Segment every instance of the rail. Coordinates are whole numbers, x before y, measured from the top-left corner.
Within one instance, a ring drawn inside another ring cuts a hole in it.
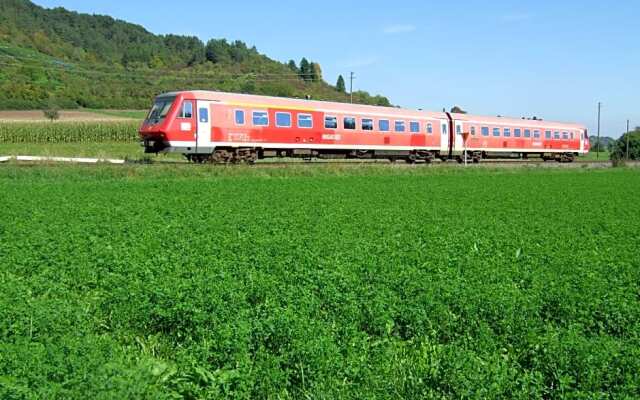
[[[40,163],[47,164],[126,165],[137,165],[142,164],[156,166],[163,165],[186,166],[198,167],[202,165],[191,164],[185,161],[159,160],[149,160],[145,159],[137,160],[94,158],[56,157],[34,156],[0,156],[0,164],[31,165]],[[256,168],[282,167],[296,165],[349,165],[353,166],[370,165],[383,165],[412,168],[429,167],[441,167],[446,166],[464,168],[465,166],[455,161],[436,161],[430,164],[421,163],[409,164],[402,162],[391,163],[385,160],[289,160],[285,161],[260,161],[252,166]],[[610,160],[577,160],[571,163],[560,163],[552,161],[534,160],[513,160],[497,159],[495,160],[484,160],[478,164],[469,164],[466,168],[479,168],[492,166],[497,167],[503,166],[520,167],[545,167],[554,168],[598,167],[602,168],[614,166]],[[633,167],[640,167],[640,161],[626,161],[625,165]]]

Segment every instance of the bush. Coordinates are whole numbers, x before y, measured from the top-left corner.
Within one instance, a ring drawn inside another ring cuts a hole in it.
[[[635,130],[624,135],[618,140],[614,144],[610,156],[612,161],[616,162],[617,161],[627,159],[627,137],[628,139],[628,160],[640,160],[640,127],[635,129]]]
[[[43,110],[44,117],[46,118],[53,122],[54,121],[59,119],[60,118],[60,114],[58,109],[56,108],[50,108]]]

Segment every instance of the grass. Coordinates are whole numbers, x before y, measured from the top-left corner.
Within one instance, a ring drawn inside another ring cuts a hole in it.
[[[607,151],[600,151],[599,156],[594,149],[591,152],[584,156],[580,156],[579,159],[582,160],[594,161],[599,160],[610,160],[610,153]]]
[[[328,398],[637,398],[640,381],[640,242],[637,231],[640,172],[632,170],[478,170],[380,167],[290,166],[284,168],[56,167],[26,167],[0,166],[0,369],[0,398]]]

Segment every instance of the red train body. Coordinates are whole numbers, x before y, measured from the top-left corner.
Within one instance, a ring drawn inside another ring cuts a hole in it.
[[[164,94],[156,98],[153,108],[140,129],[140,135],[147,153],[178,152],[195,162],[250,162],[269,157],[365,158],[431,162],[435,158],[461,160],[465,153],[475,161],[492,157],[526,157],[534,156],[561,161],[573,161],[576,155],[588,153],[590,146],[586,128],[582,125],[537,120],[517,119],[422,111],[392,108],[215,92],[189,91]]]

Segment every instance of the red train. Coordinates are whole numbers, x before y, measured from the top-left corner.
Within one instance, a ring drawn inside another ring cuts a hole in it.
[[[152,109],[140,129],[140,134],[146,153],[175,152],[184,154],[190,161],[219,163],[254,162],[259,159],[277,157],[383,159],[413,162],[430,162],[436,158],[462,160],[465,154],[476,163],[485,158],[534,157],[565,162],[572,162],[577,155],[588,153],[590,148],[587,130],[583,125],[547,121],[483,116],[382,107],[203,91],[184,91],[164,94],[156,98]]]

